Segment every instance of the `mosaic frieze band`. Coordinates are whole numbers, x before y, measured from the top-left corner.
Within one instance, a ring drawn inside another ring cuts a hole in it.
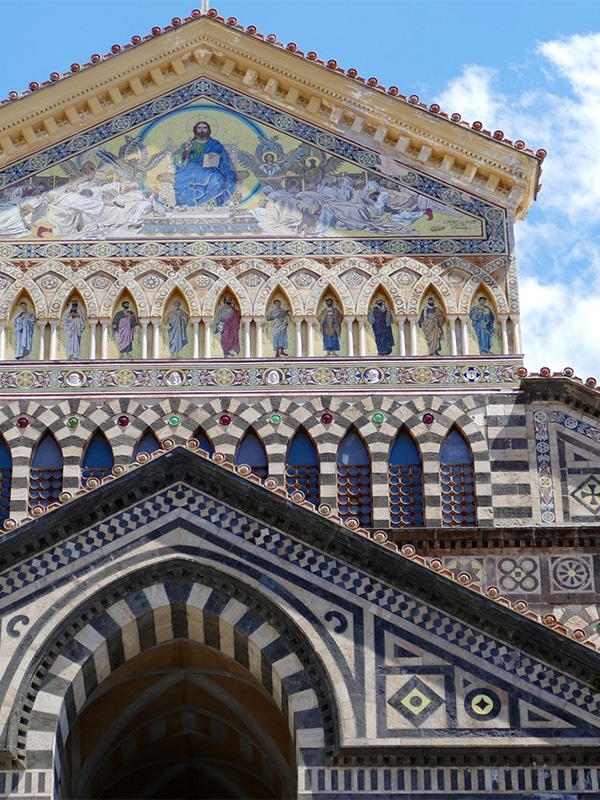
[[[32,362],[22,368],[0,370],[0,392],[20,394],[24,391],[45,394],[93,394],[101,391],[158,393],[163,392],[214,392],[224,388],[230,391],[252,392],[268,388],[292,392],[302,389],[321,391],[330,387],[354,392],[371,391],[375,385],[393,390],[421,390],[426,387],[449,389],[476,385],[502,387],[519,385],[521,362],[497,359],[491,363],[412,363],[366,362],[359,365],[355,362],[320,362],[298,366],[275,362],[252,365],[229,362],[214,364],[199,362],[177,363],[177,365],[105,363],[54,366]]]

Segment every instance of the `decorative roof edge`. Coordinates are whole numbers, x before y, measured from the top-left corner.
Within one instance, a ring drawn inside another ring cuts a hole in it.
[[[454,112],[450,114],[441,110],[440,104],[434,103],[427,105],[415,94],[408,96],[402,94],[397,86],[384,87],[376,77],[363,78],[355,68],[343,69],[334,58],[326,61],[319,58],[316,52],[303,53],[294,42],[282,43],[275,34],[263,35],[254,25],[244,26],[238,23],[237,17],[223,18],[217,10],[212,8],[205,12],[196,8],[190,12],[190,16],[184,18],[174,17],[169,25],[163,27],[155,26],[151,29],[151,34],[144,36],[135,35],[131,37],[131,42],[124,45],[113,44],[110,52],[103,55],[94,54],[90,57],[90,61],[83,64],[73,63],[70,70],[64,73],[52,72],[48,80],[41,83],[34,81],[29,83],[28,89],[21,91],[11,91],[7,98],[0,100],[0,107],[13,102],[56,82],[67,78],[100,62],[117,55],[122,52],[191,22],[201,17],[206,16],[235,29],[267,42],[278,48],[282,48],[295,55],[352,79],[361,84],[438,116],[519,150],[535,156],[540,163],[547,157],[547,151],[541,147],[535,152],[521,139],[514,141],[506,137],[502,130],[491,131],[486,129],[481,121],[467,122],[463,120],[460,113]]]
[[[305,499],[304,493],[298,491],[288,494],[275,477],[269,477],[264,481],[253,473],[250,465],[242,464],[237,466],[230,462],[224,454],[217,452],[211,456],[200,448],[200,442],[194,438],[185,441],[184,448],[234,474],[284,499],[288,500],[342,528],[370,541],[402,557],[503,608],[511,610],[535,623],[595,652],[600,652],[600,648],[586,636],[585,630],[580,629],[570,630],[559,622],[554,614],[539,614],[529,609],[528,603],[522,599],[512,601],[501,595],[498,587],[490,586],[484,590],[476,584],[469,573],[463,572],[456,576],[450,571],[444,568],[442,558],[421,556],[412,544],[397,544],[391,541],[387,532],[382,530],[368,531],[360,526],[358,520],[352,518],[344,521],[337,516],[329,505],[323,503],[316,507]],[[126,466],[118,465],[113,468],[111,474],[102,479],[90,477],[86,487],[73,494],[69,492],[60,493],[59,502],[46,507],[37,506],[32,509],[32,516],[21,520],[9,519],[4,521],[4,530],[12,534],[16,530],[56,509],[66,505],[158,458],[177,446],[173,439],[167,438],[161,442],[162,447],[151,454],[141,452],[134,463]]]

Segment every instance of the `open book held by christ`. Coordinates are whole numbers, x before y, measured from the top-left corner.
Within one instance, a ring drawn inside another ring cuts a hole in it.
[[[204,154],[203,158],[203,162],[202,166],[205,168],[218,168],[220,164],[220,154],[213,152]]]

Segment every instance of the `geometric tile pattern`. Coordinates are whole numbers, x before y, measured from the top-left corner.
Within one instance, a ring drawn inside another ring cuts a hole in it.
[[[600,481],[597,476],[592,475],[585,478],[583,482],[575,489],[571,492],[571,496],[577,500],[585,507],[596,514],[600,512]]]
[[[419,726],[434,712],[443,704],[444,700],[417,676],[414,676],[387,700],[388,704],[413,724]]]
[[[417,361],[403,363],[402,369],[377,361],[364,361],[357,367],[356,363],[342,358],[333,365],[315,359],[301,368],[268,360],[256,366],[239,365],[233,370],[225,369],[221,363],[178,361],[175,369],[171,363],[144,365],[138,362],[125,372],[121,367],[98,362],[78,365],[76,369],[45,364],[24,367],[19,365],[4,366],[0,372],[0,392],[17,396],[23,393],[23,382],[27,381],[27,393],[45,395],[51,385],[64,395],[72,395],[71,380],[77,380],[77,395],[95,394],[100,390],[117,395],[125,391],[154,395],[158,392],[171,392],[175,386],[179,394],[194,394],[208,386],[217,392],[225,378],[228,392],[239,392],[260,387],[271,392],[275,384],[278,392],[295,393],[304,388],[320,393],[328,385],[334,387],[351,382],[354,392],[371,394],[374,388],[368,374],[376,368],[380,377],[380,387],[409,388],[440,385],[462,387],[469,385],[468,377],[460,365],[449,360],[432,365],[427,379],[423,380],[421,363]],[[519,359],[503,359],[481,365],[481,385],[515,387],[518,383],[517,369],[521,366]]]
[[[350,768],[305,768],[299,771],[299,800],[313,796],[329,797],[329,792],[342,792],[349,797],[382,798],[401,797],[413,800],[425,800],[433,795],[444,797],[456,797],[462,800],[474,800],[484,794],[488,800],[503,800],[508,797],[523,800],[578,800],[585,797],[598,798],[600,790],[600,771],[595,767],[528,766],[486,766],[480,765],[451,767],[423,766],[413,764],[405,767]]]
[[[538,481],[541,516],[542,523],[549,524],[556,522],[556,510],[550,453],[548,422],[548,415],[544,412],[539,410],[533,413],[535,444],[535,451],[538,475]]]
[[[164,522],[167,514],[185,508],[187,521],[192,518],[197,521],[197,529],[190,521],[185,524],[200,537],[208,538],[210,534],[204,526],[205,522],[219,529],[218,542],[228,541],[232,547],[235,540],[252,544],[266,555],[276,556],[305,573],[308,578],[317,578],[338,592],[347,593],[385,612],[391,613],[405,624],[418,626],[422,634],[433,637],[443,647],[459,647],[464,655],[485,663],[509,682],[523,680],[537,690],[546,691],[557,701],[565,701],[583,710],[596,714],[600,713],[600,699],[574,678],[567,676],[450,616],[444,612],[391,587],[362,571],[260,523],[185,485],[174,485],[131,508],[127,509],[73,537],[54,546],[40,556],[34,556],[0,575],[0,600],[28,585],[34,590],[40,579],[54,573],[56,581],[74,576],[85,567],[81,555],[111,544],[116,548],[118,537],[130,543],[133,530],[141,535],[144,523],[159,518]]]

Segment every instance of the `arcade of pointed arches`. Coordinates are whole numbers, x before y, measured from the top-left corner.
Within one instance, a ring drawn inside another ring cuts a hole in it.
[[[268,357],[273,333],[272,311],[276,300],[287,314],[283,319],[290,357],[313,357],[321,354],[322,316],[329,297],[339,312],[339,348],[334,354],[349,357],[375,355],[405,356],[490,354],[507,355],[520,352],[518,314],[495,277],[499,265],[495,261],[482,268],[456,260],[432,267],[398,259],[369,274],[372,264],[354,257],[329,267],[306,259],[298,259],[273,274],[261,259],[249,259],[228,268],[213,260],[199,259],[175,270],[155,261],[146,261],[126,270],[100,260],[74,271],[56,261],[35,266],[25,275],[6,264],[6,286],[0,301],[0,359],[25,358],[44,360],[67,358],[96,360],[131,356],[142,359],[177,358]],[[235,310],[239,349],[221,353],[219,322],[226,301]],[[131,350],[124,352],[116,342],[115,321],[125,302],[136,321]],[[385,311],[393,342],[390,352],[381,352],[373,318],[376,305]],[[21,311],[28,316],[31,348],[25,354],[18,349],[17,323]],[[185,329],[185,342],[175,353],[169,335],[175,306]],[[432,305],[438,310],[439,342],[433,340],[422,318]],[[67,342],[75,306],[78,313],[75,352]],[[484,319],[489,333],[482,332],[479,319]],[[484,317],[478,314],[482,302],[486,311]]]
[[[418,442],[404,424],[388,444],[387,472],[389,528],[423,527],[426,523],[426,502],[422,454]],[[438,469],[442,527],[451,527],[477,524],[474,456],[464,433],[454,423],[440,445]],[[336,455],[336,494],[338,515],[343,521],[354,520],[362,527],[373,528],[373,482],[372,457],[367,444],[356,427],[351,425],[339,442]],[[28,512],[33,515],[59,502],[63,488],[64,460],[62,450],[51,431],[45,430],[34,446],[28,468]],[[305,427],[300,425],[289,442],[284,461],[284,483],[288,494],[300,493],[317,508],[321,500],[321,457],[317,446]],[[92,489],[112,473],[115,463],[112,447],[102,431],[96,428],[85,445],[79,465],[81,489]],[[235,451],[234,462],[242,475],[253,474],[264,482],[270,473],[267,448],[251,424],[240,439]],[[0,521],[10,518],[12,477],[13,473],[10,448],[0,436]],[[146,428],[132,450],[132,461],[144,462],[162,447],[152,428]],[[201,427],[197,428],[193,437],[204,452],[212,457],[215,451],[213,444]]]

